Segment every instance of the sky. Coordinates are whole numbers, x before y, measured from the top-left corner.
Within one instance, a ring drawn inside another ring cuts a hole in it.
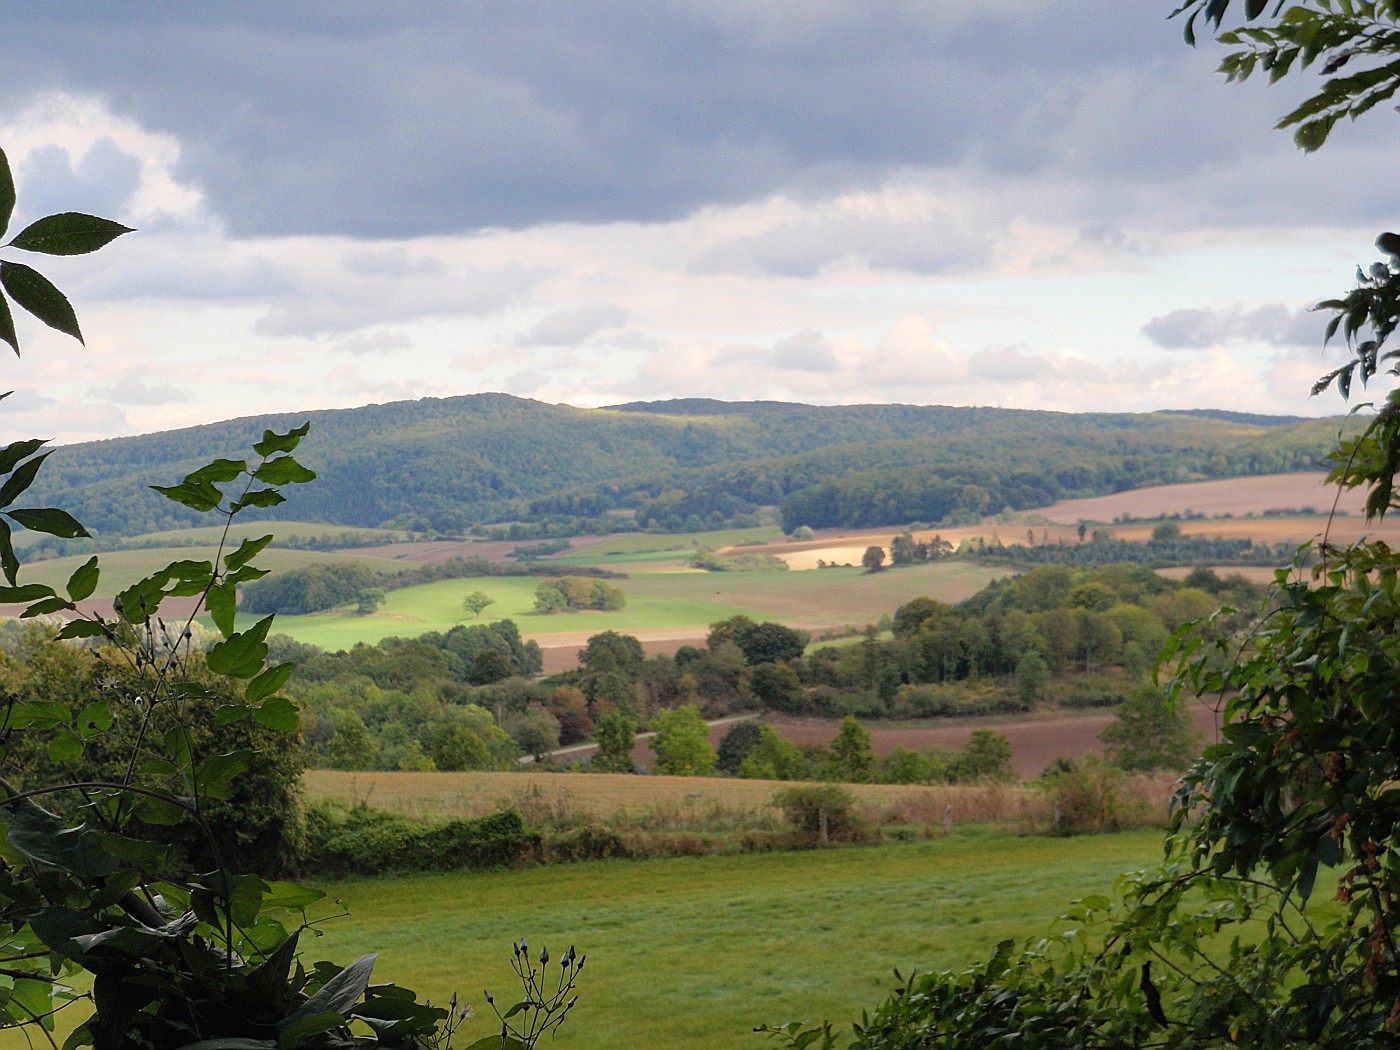
[[[1346,410],[1335,394],[1309,398],[1310,382],[1346,356],[1322,349],[1317,300],[1344,293],[1392,214],[1399,118],[1385,106],[1308,156],[1272,127],[1308,83],[1226,85],[1212,44],[1187,48],[1167,0],[583,0],[547,2],[126,0],[80,5],[14,0],[0,42],[0,142],[15,172],[20,203],[7,238],[41,214],[72,210],[112,217],[138,230],[92,256],[40,260],[6,248],[0,256],[37,264],[75,303],[86,347],[18,316],[23,357],[5,366],[0,440],[39,435],[67,442],[155,431],[241,416],[493,391],[586,407],[693,396],[832,404],[886,402],[1095,411],[1213,408],[1320,416]]]

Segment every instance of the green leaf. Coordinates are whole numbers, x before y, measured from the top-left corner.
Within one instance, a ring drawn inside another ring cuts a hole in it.
[[[30,618],[42,615],[46,615],[73,608],[72,603],[60,597],[53,597],[38,601],[30,606],[21,613],[21,618]]]
[[[43,439],[28,439],[11,443],[0,450],[0,474],[9,474],[20,462],[39,450],[47,442]]]
[[[67,581],[66,589],[70,599],[75,602],[83,600],[91,596],[94,592],[99,581],[100,571],[97,557],[94,556],[73,572]]]
[[[226,483],[235,480],[247,470],[246,462],[241,460],[220,459],[215,460],[191,473],[182,480],[186,483],[202,484],[209,483]]]
[[[291,910],[301,910],[325,898],[326,894],[320,890],[302,886],[286,881],[275,881],[270,883],[263,903],[265,908],[279,908]]]
[[[6,512],[9,516],[29,530],[68,539],[89,537],[90,535],[80,523],[65,511],[53,508],[41,509],[18,509]]]
[[[0,150],[0,235],[7,231],[11,220],[16,200],[16,189],[8,159],[3,150]]]
[[[107,629],[98,621],[86,619],[75,619],[67,623],[60,631],[57,637],[61,639],[104,637],[108,635]]]
[[[244,749],[227,754],[210,756],[201,763],[196,774],[196,779],[203,794],[209,797],[226,800],[230,797],[230,789],[233,778],[250,768],[253,756],[251,751]]]
[[[288,453],[293,451],[297,446],[302,438],[310,431],[310,421],[282,434],[278,434],[271,430],[265,430],[263,438],[253,446],[254,450],[258,455],[266,457],[278,453]]]
[[[331,1010],[325,1010],[317,1013],[299,1016],[295,1022],[285,1026],[278,1025],[279,1034],[276,1046],[281,1050],[292,1050],[308,1037],[320,1034],[345,1025],[346,1019],[344,1015]]]
[[[71,336],[83,343],[75,312],[68,300],[50,281],[37,271],[25,265],[8,261],[0,261],[0,284],[18,304],[48,326]]]
[[[80,735],[86,738],[111,729],[114,720],[109,703],[105,700],[97,700],[85,706],[78,716],[76,721]]]
[[[52,737],[48,747],[49,755],[52,761],[58,764],[74,761],[82,756],[84,748],[81,740],[78,735],[70,730],[66,730]]]
[[[11,310],[7,300],[0,294],[0,338],[11,346],[17,357],[20,356],[18,339]]]
[[[0,507],[7,507],[31,485],[38,471],[51,452],[46,452],[26,462],[13,471],[0,490]]]
[[[232,505],[230,510],[236,512],[249,507],[255,507],[264,508],[276,506],[285,502],[285,498],[275,489],[259,489],[250,491]]]
[[[15,585],[20,565],[14,550],[9,523],[0,516],[0,568],[10,585]]]
[[[203,1040],[193,1043],[186,1044],[178,1050],[275,1050],[278,1044],[272,1040],[238,1037],[222,1037]]]
[[[206,596],[206,607],[216,627],[225,639],[234,633],[236,614],[236,588],[225,581],[210,588]]]
[[[220,726],[232,724],[247,718],[253,711],[247,704],[222,704],[215,712],[215,724]]]
[[[343,1017],[349,1014],[368,986],[376,958],[376,954],[369,954],[355,960],[329,980],[295,1012],[277,1023],[276,1028],[280,1035],[306,1018],[325,1012],[335,1013]]]
[[[31,701],[17,704],[11,709],[5,724],[9,728],[18,728],[33,727],[46,730],[68,725],[71,719],[71,714],[65,705],[51,701]]]
[[[117,868],[117,858],[102,847],[107,835],[85,823],[74,827],[67,827],[61,819],[27,798],[14,805],[8,837],[10,844],[28,858],[69,872],[82,878],[99,878],[110,874]]]
[[[99,249],[125,233],[134,232],[129,228],[110,220],[75,212],[65,212],[47,216],[32,223],[11,240],[10,246],[23,250],[50,255],[64,256],[86,254]]]
[[[284,455],[267,461],[254,472],[254,476],[260,481],[270,485],[280,485],[309,482],[315,480],[317,474],[298,463],[291,455]]]
[[[524,1050],[523,1045],[519,1040],[512,1036],[503,1036],[499,1034],[493,1034],[484,1037],[468,1045],[464,1050]]]
[[[253,539],[245,539],[235,551],[225,556],[224,563],[226,571],[233,572],[245,566],[248,562],[265,548],[275,537],[271,534]]]
[[[272,695],[284,685],[294,669],[294,663],[285,663],[269,667],[249,682],[245,689],[245,700],[250,703],[254,703]]]
[[[223,498],[221,493],[211,482],[193,482],[187,479],[174,486],[149,486],[154,490],[171,500],[200,512],[207,512],[217,507]]]
[[[271,697],[254,710],[253,717],[257,723],[275,731],[289,732],[295,730],[299,723],[299,716],[295,705],[285,697]]]
[[[269,615],[244,632],[236,633],[212,647],[207,656],[207,664],[214,673],[240,678],[251,678],[261,672],[268,651],[264,640],[275,617]]]
[[[33,601],[55,596],[54,589],[39,583],[13,587],[0,587],[0,603],[9,604]]]

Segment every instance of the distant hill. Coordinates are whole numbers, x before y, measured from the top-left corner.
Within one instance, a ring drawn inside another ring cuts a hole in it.
[[[322,480],[291,491],[289,501],[267,516],[359,527],[384,525],[455,532],[481,522],[565,522],[627,515],[660,528],[688,529],[737,519],[759,505],[782,505],[784,523],[881,525],[1040,505],[1062,496],[1091,496],[1151,484],[1312,468],[1333,446],[1342,420],[1291,422],[1208,413],[1083,414],[899,405],[813,406],[772,402],[726,402],[697,399],[582,409],[494,393],[234,420],[164,433],[68,446],[55,450],[33,491],[74,512],[89,528],[111,536],[184,527],[200,519],[148,490],[151,483],[168,483],[214,457],[242,454],[265,428],[285,429],[309,420],[313,426],[298,455]]]
[[[1263,426],[1286,426],[1309,422],[1309,417],[1289,415],[1265,415],[1216,409],[1169,409],[1160,411],[1164,414],[1176,414]]]

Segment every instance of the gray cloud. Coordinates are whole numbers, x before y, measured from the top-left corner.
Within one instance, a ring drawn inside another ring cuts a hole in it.
[[[16,179],[20,187],[19,204],[23,209],[23,217],[16,215],[17,225],[54,212],[79,210],[108,217],[122,215],[127,202],[139,186],[143,164],[140,158],[124,152],[108,137],[99,140],[75,162],[66,149],[55,145],[42,147],[29,153],[16,173]]]
[[[544,278],[542,269],[508,264],[495,267],[467,267],[452,273],[445,272],[398,279],[350,275],[348,279],[310,279],[272,300],[269,312],[255,322],[252,329],[257,335],[314,337],[346,333],[366,325],[378,325],[435,316],[457,315],[479,317],[496,313],[522,297]]]
[[[629,313],[621,307],[607,302],[591,302],[563,308],[548,314],[531,328],[517,335],[514,341],[516,346],[572,346],[583,342],[602,331],[620,327],[628,321]]]
[[[821,333],[808,329],[777,341],[774,345],[770,355],[770,362],[773,367],[785,371],[796,371],[822,373],[832,373],[837,371],[839,366],[831,347]]]
[[[117,404],[140,406],[152,406],[191,401],[191,393],[163,384],[149,384],[133,376],[126,376],[106,385],[92,388],[88,395]]]
[[[1149,320],[1142,328],[1142,334],[1158,346],[1166,350],[1200,349],[1240,342],[1260,342],[1278,346],[1301,346],[1320,347],[1327,317],[1304,309],[1292,308],[1279,304],[1269,304],[1248,311],[1240,307],[1183,309]]]
[[[541,0],[508,4],[332,5],[319,0],[280,4],[212,0],[198,5],[96,4],[76,16],[64,5],[18,5],[0,47],[0,90],[17,105],[41,89],[101,95],[117,111],[180,138],[185,175],[238,234],[327,233],[382,237],[561,221],[651,220],[680,217],[704,205],[875,186],[907,170],[954,170],[973,182],[1032,179],[1066,189],[1058,199],[1096,215],[1160,206],[1165,185],[1196,199],[1196,175],[1208,169],[1229,190],[1199,207],[1295,210],[1298,180],[1245,178],[1293,153],[1286,137],[1268,131],[1293,89],[1243,93],[1212,81],[1210,47],[1191,52],[1159,4],[1068,0],[946,0],[937,4],[776,3],[758,6],[691,0],[645,5],[616,0],[577,5]],[[1369,180],[1363,168],[1348,204],[1389,205],[1383,171]],[[938,263],[918,246],[889,263],[922,272]]]

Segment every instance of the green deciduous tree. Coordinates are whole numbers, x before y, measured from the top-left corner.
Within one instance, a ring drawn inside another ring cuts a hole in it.
[[[1135,689],[1116,710],[1114,721],[1103,730],[1100,737],[1113,764],[1129,772],[1147,772],[1158,769],[1183,770],[1191,764],[1200,752],[1202,740],[1192,727],[1186,709],[1169,704],[1163,690],[1147,685]]]
[[[782,737],[774,727],[765,725],[759,728],[759,739],[740,764],[738,770],[739,776],[745,779],[790,780],[805,779],[808,771],[808,763],[802,752],[796,745]]]
[[[869,780],[875,761],[869,732],[852,716],[846,716],[830,746],[828,769],[831,780],[859,783]]]
[[[656,757],[656,772],[665,775],[688,776],[708,776],[713,772],[718,758],[709,740],[709,729],[698,710],[689,704],[675,709],[658,712],[652,723],[656,734],[651,744]]]
[[[483,591],[478,590],[470,593],[462,599],[462,607],[464,611],[471,613],[474,617],[478,617],[488,607],[497,601]]]
[[[625,713],[612,711],[601,716],[595,724],[595,738],[599,747],[592,761],[593,768],[600,772],[622,773],[631,772],[634,767],[632,754],[635,744],[636,724]]]
[[[883,568],[885,561],[885,552],[883,547],[873,545],[866,548],[862,557],[862,565],[869,572],[878,572]]]

